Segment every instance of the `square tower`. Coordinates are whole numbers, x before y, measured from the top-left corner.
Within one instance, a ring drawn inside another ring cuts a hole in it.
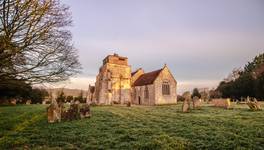
[[[95,89],[95,99],[98,104],[103,104],[108,105],[113,103],[120,104],[124,104],[127,102],[131,102],[131,68],[128,64],[128,58],[120,56],[116,54],[112,54],[114,55],[108,55],[103,61],[103,65],[99,68],[99,73],[96,78]]]

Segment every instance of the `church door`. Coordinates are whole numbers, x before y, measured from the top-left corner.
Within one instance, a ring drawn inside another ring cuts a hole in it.
[[[140,106],[141,103],[141,99],[139,95],[138,99],[138,103]]]

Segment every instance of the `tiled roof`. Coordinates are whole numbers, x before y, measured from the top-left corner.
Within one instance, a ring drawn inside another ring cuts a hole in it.
[[[154,71],[143,74],[134,82],[134,86],[141,86],[146,85],[153,84],[153,83],[159,74],[162,70],[163,69],[159,69],[159,70]]]

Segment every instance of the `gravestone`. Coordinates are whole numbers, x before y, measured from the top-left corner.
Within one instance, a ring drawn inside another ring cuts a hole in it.
[[[70,104],[70,108],[64,112],[63,113],[62,117],[63,115],[63,120],[67,120],[68,121],[80,119],[80,111],[79,104],[73,103],[74,104]]]
[[[190,92],[186,92],[183,94],[184,100],[182,108],[182,111],[185,112],[189,112],[191,108],[191,93]]]
[[[188,100],[184,100],[182,108],[183,113],[184,112],[188,112],[190,108],[189,109],[189,105],[187,101]]]
[[[61,110],[56,101],[54,99],[51,104],[47,107],[47,113],[48,121],[49,123],[60,122],[61,120]]]
[[[250,109],[251,110],[255,111],[262,110],[260,104],[255,97],[253,101],[250,101],[249,97],[247,97],[246,103]]]
[[[64,103],[62,102],[57,103],[55,100],[47,107],[47,112],[48,122],[50,123],[59,122],[62,120],[68,121],[81,119],[83,118],[87,118],[91,117],[90,105],[89,104],[85,104],[80,107],[80,104],[75,102],[71,104],[70,105],[69,109],[65,110],[64,109]]]
[[[193,102],[193,109],[196,109],[201,107],[201,99],[198,98],[200,97],[195,96],[195,98],[194,96],[192,100]]]
[[[27,100],[26,103],[26,105],[30,105],[31,104],[31,100]]]
[[[91,117],[90,106],[89,104],[84,104],[80,110],[80,118],[90,118]]]
[[[13,105],[16,105],[17,101],[16,99],[11,99],[10,103]]]

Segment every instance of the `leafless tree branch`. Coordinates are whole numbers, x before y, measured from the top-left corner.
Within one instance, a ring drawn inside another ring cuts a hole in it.
[[[72,24],[71,15],[67,6],[63,5],[57,0],[0,0],[0,81],[14,78],[24,80],[33,83],[55,82],[65,80],[70,76],[79,72],[80,66],[78,59],[77,51],[72,44],[71,34],[67,28]]]

